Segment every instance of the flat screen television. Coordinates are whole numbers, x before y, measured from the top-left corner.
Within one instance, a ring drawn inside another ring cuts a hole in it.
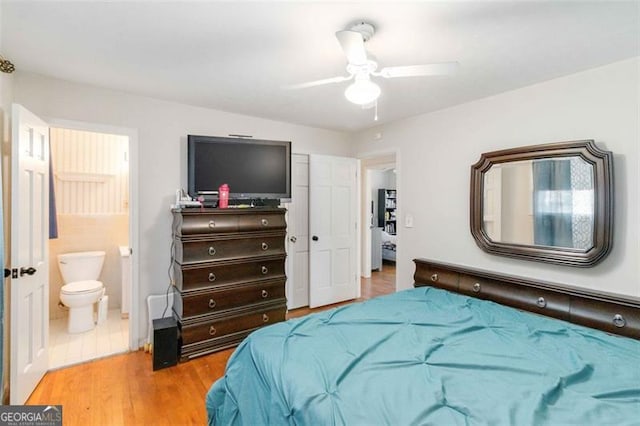
[[[229,200],[275,200],[288,201],[291,197],[291,141],[281,141],[188,135],[188,193],[193,198],[204,197],[206,203],[217,200],[217,191],[219,186],[225,183],[230,186]]]

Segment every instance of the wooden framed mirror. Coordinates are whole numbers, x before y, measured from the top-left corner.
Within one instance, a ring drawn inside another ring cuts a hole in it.
[[[613,218],[613,157],[611,152],[599,149],[591,139],[531,146],[484,153],[476,164],[471,166],[470,216],[471,232],[478,246],[485,251],[492,254],[578,267],[589,267],[604,259],[610,250],[612,242]]]

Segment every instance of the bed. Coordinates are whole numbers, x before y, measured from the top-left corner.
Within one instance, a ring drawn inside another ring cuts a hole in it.
[[[210,425],[258,425],[293,424],[316,425],[405,425],[422,424],[445,425],[541,425],[545,424],[622,425],[640,424],[640,341],[525,311],[486,300],[492,293],[491,285],[498,282],[496,275],[471,275],[465,270],[451,270],[429,263],[416,268],[416,288],[279,323],[254,332],[238,347],[229,361],[224,377],[213,384],[205,399]],[[567,297],[569,320],[586,322],[593,319],[585,319],[584,312],[590,310],[575,302],[579,296],[575,290],[536,283],[539,296],[535,304],[541,309],[540,297],[545,297],[553,316],[563,316],[562,297]],[[637,337],[640,306],[634,298],[615,305],[612,298],[604,296],[599,299],[591,299],[601,312],[611,306],[625,322],[624,327],[614,322],[613,329]],[[522,304],[531,288],[528,282],[510,283],[503,279],[502,286],[517,285],[513,299]],[[470,288],[475,297],[463,293],[469,276],[475,281]],[[572,317],[571,300],[576,308]]]

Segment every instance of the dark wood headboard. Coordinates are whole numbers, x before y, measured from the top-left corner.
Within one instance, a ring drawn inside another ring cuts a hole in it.
[[[432,286],[482,299],[490,300],[501,304],[617,334],[640,340],[640,299],[636,298],[595,291],[476,269],[421,259],[414,259],[415,265],[414,286]]]

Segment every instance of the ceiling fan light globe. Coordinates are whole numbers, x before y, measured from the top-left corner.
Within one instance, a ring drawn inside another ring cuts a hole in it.
[[[344,94],[345,94],[346,99],[355,104],[360,105],[365,105],[370,104],[376,100],[380,96],[381,90],[379,86],[368,79],[358,80],[347,87]]]

